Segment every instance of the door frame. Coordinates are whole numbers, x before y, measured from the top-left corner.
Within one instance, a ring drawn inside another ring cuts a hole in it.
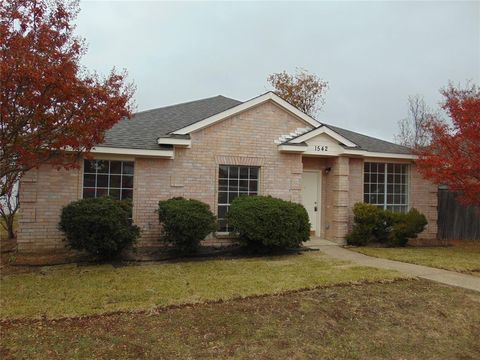
[[[321,236],[322,222],[322,215],[321,217],[322,211],[322,170],[312,169],[313,170],[307,169],[302,170],[302,175],[303,177],[303,173],[307,172],[312,173],[316,173],[318,174],[317,181],[317,200],[316,198],[317,205],[317,225],[315,229],[314,228],[315,234],[315,235],[320,237]],[[302,201],[303,203],[303,198]]]

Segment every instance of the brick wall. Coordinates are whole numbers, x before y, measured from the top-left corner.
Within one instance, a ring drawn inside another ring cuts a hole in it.
[[[339,243],[343,243],[345,237],[348,232],[349,199],[349,184],[350,178],[349,174],[350,172],[349,159],[346,157],[338,157],[333,159],[331,174],[329,174],[331,181],[332,207],[330,240]]]
[[[299,202],[300,198],[300,183],[302,170],[301,155],[280,153],[273,141],[282,135],[291,132],[304,124],[272,103],[266,103],[212,126],[191,134],[192,145],[190,149],[176,149],[174,161],[168,160],[138,159],[136,163],[135,176],[135,203],[134,221],[142,228],[141,246],[157,245],[160,229],[156,213],[157,203],[160,199],[167,199],[173,196],[180,196],[197,199],[208,204],[216,214],[217,210],[218,164],[260,166],[260,194],[268,195]],[[211,245],[226,243],[224,239],[208,238],[207,243]]]
[[[134,203],[133,220],[142,230],[139,246],[157,246],[161,229],[155,212],[159,200],[180,196],[197,199],[209,204],[213,211],[217,212],[217,203],[216,192],[219,164],[253,165],[261,167],[260,178],[260,193],[298,202],[301,197],[301,186],[302,162],[301,155],[280,153],[273,140],[306,124],[272,103],[268,102],[209,127],[191,134],[192,145],[190,149],[176,148],[174,160],[146,158],[135,158],[134,189]],[[19,250],[24,251],[33,251],[64,248],[63,235],[57,228],[61,207],[81,197],[81,170],[59,171],[43,166],[36,174],[33,170],[22,180],[20,192],[21,209],[20,214],[20,231],[18,236]],[[227,243],[225,239],[208,238],[207,243],[211,245]]]
[[[80,188],[81,183],[80,170],[76,169],[68,171],[52,169],[50,166],[43,166],[38,169],[30,171],[22,178],[19,188],[20,201],[19,220],[19,229],[17,235],[18,248],[20,252],[39,251],[64,248],[63,235],[58,229],[58,224],[61,208],[65,205],[79,198],[81,193]]]
[[[416,171],[416,166],[411,164],[410,187],[411,185],[410,197],[411,195],[410,202],[412,206],[421,212],[426,216],[428,223],[426,230],[423,233],[419,234],[417,242],[435,242],[437,237],[437,219],[438,215],[437,211],[438,199],[437,195],[438,191],[437,186],[426,180]]]
[[[350,170],[349,193],[349,201],[348,224],[348,231],[351,231],[353,224],[353,207],[355,203],[359,202],[363,202],[363,184],[364,180],[363,175],[363,168],[364,164],[363,159],[351,158],[350,161]]]
[[[321,213],[321,237],[341,243],[351,227],[353,220],[352,208],[354,203],[363,200],[363,160],[345,157],[329,158],[302,157],[298,154],[287,154],[279,152],[273,140],[306,125],[271,102],[258,106],[212,126],[191,134],[192,148],[176,148],[174,159],[135,158],[133,220],[141,229],[140,247],[157,246],[161,229],[156,212],[158,201],[177,196],[198,199],[208,204],[215,214],[217,209],[218,164],[261,166],[259,193],[297,202],[301,202],[301,178],[303,169],[318,169],[322,172]],[[61,207],[81,197],[82,169],[58,171],[46,166],[29,172],[20,182],[20,203],[18,242],[19,250],[26,252],[64,248],[63,235],[57,228]],[[412,165],[411,172],[411,204],[427,215],[429,227],[421,236],[427,239],[435,239],[437,229],[436,224],[437,208],[436,187],[420,177]],[[227,244],[227,239],[217,239],[211,236],[204,242],[209,245]],[[326,174],[325,169],[331,167],[331,172]]]

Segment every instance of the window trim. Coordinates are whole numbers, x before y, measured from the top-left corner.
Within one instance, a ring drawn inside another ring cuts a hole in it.
[[[99,157],[95,157],[90,159],[86,158],[81,158],[80,177],[80,186],[78,192],[79,192],[78,197],[80,199],[85,199],[84,194],[85,183],[84,185],[85,177],[85,161],[108,161],[131,162],[133,163],[133,167],[132,182],[133,180],[131,191],[132,189],[132,198],[130,198],[133,203],[135,193],[136,177],[136,163],[135,158],[129,157],[121,157],[121,158],[114,156],[109,156],[105,157],[101,156]],[[118,188],[113,189],[120,189],[120,193],[123,188],[122,187]],[[111,175],[109,169],[108,175]],[[109,185],[106,189],[110,189]],[[93,188],[95,189],[98,187],[96,186]],[[92,188],[91,186],[86,188]],[[86,174],[91,174],[90,172]],[[130,190],[130,188],[127,189]]]
[[[382,209],[386,211],[389,206],[406,206],[406,213],[412,208],[411,199],[411,182],[412,170],[411,163],[407,162],[385,161],[379,161],[375,159],[371,159],[363,161],[362,172],[362,202],[367,203],[365,200],[365,164],[369,163],[382,164],[386,167],[384,173],[385,178],[384,191],[383,190],[384,201]],[[407,187],[405,195],[406,196],[406,200],[405,204],[388,204],[387,200],[388,192],[387,194],[388,178],[388,164],[395,165],[406,165],[406,187]],[[376,206],[380,206],[382,204],[371,204]]]
[[[220,166],[237,167],[258,168],[257,188],[256,195],[261,195],[262,191],[261,192],[262,178],[262,170],[261,172],[262,167],[258,165],[232,164],[228,163],[216,163],[215,178],[216,179],[215,184],[215,214],[217,217],[217,225],[219,218],[219,208],[220,202],[219,204],[220,182]],[[234,232],[228,231],[216,231],[214,236],[225,237],[231,237]]]

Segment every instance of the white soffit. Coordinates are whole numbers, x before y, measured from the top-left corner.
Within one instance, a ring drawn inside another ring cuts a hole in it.
[[[163,137],[165,138],[160,137],[159,139],[158,137],[157,143],[160,145],[171,145],[181,147],[186,147],[190,148],[191,146],[191,140],[189,139],[183,139],[173,138]]]
[[[91,149],[90,153],[109,154],[124,155],[144,157],[154,157],[174,159],[174,150],[156,150],[140,149],[120,148],[104,147],[98,146],[100,147],[95,147]]]

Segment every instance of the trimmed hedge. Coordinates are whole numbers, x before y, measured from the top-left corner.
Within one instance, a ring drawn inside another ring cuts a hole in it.
[[[84,199],[73,202],[63,208],[60,219],[59,228],[65,233],[68,246],[73,249],[82,251],[86,251],[101,261],[116,257],[123,250],[127,247],[135,243],[140,233],[139,228],[131,223],[131,218],[132,206],[131,201],[127,200],[121,201],[110,198],[92,198],[90,199]]]
[[[349,245],[364,246],[372,242],[383,243],[389,246],[406,246],[409,240],[417,237],[425,228],[428,223],[425,216],[417,210],[413,208],[407,213],[396,213],[386,210],[381,209],[374,205],[363,203],[356,203],[353,210],[354,214],[354,225],[351,233],[347,235],[346,240]]]
[[[304,242],[309,240],[310,232],[310,227],[308,215],[304,207],[299,204],[268,196],[242,196],[235,199],[231,205],[227,217],[229,225],[233,227],[239,236],[240,244],[249,248],[257,250],[263,249],[286,248],[291,248],[298,247]]]
[[[159,219],[163,226],[161,241],[173,245],[174,249],[179,253],[186,254],[195,252],[203,239],[209,234],[217,230],[216,218],[211,211],[208,205],[200,201],[192,199],[185,199],[181,197],[177,197],[164,201],[160,201],[158,209]]]

